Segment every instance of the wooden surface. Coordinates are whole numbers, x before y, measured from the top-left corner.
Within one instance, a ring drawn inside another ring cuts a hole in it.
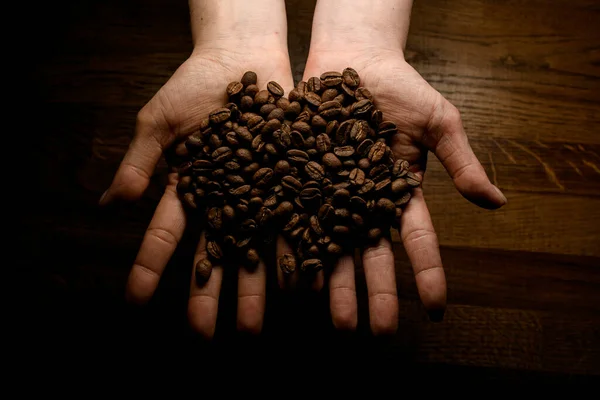
[[[154,354],[184,359],[190,354],[238,363],[254,356],[281,363],[281,348],[292,359],[318,360],[324,366],[340,361],[360,370],[384,359],[416,377],[534,382],[579,382],[582,378],[600,375],[600,44],[600,5],[594,0],[527,0],[432,0],[415,2],[406,58],[429,82],[459,108],[471,143],[489,176],[508,196],[509,204],[495,213],[475,208],[458,194],[435,156],[430,158],[424,190],[439,239],[448,281],[448,309],[444,323],[430,324],[419,303],[407,256],[397,245],[397,271],[401,311],[399,332],[394,339],[383,343],[368,336],[365,280],[358,270],[359,333],[347,336],[333,332],[328,322],[326,294],[298,299],[284,297],[270,284],[264,336],[249,341],[234,334],[234,282],[225,285],[216,342],[208,346],[189,334],[185,316],[190,262],[194,244],[187,235],[169,266],[152,304],[144,311],[126,309],[121,298],[127,274],[164,184],[164,168],[158,171],[146,196],[137,204],[100,212],[95,203],[111,179],[131,138],[136,114],[189,54],[191,43],[186,3],[165,0],[113,1],[66,1],[37,5],[32,30],[43,39],[43,46],[23,51],[25,70],[33,72],[26,85],[31,88],[28,104],[40,112],[25,125],[36,125],[24,133],[32,139],[34,156],[26,167],[34,172],[37,196],[27,196],[18,203],[25,210],[17,237],[19,248],[19,304],[28,349],[35,342],[39,354],[63,356],[66,348],[81,359],[87,355],[119,357],[135,364]],[[294,75],[300,77],[308,49],[314,1],[288,1],[289,41]],[[18,187],[31,192],[30,182],[21,181]]]

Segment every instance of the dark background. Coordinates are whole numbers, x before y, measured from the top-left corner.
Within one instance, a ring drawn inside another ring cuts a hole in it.
[[[349,336],[334,332],[329,321],[327,293],[291,299],[274,289],[274,276],[270,279],[264,333],[260,338],[247,338],[235,333],[235,280],[224,283],[216,340],[207,344],[190,333],[186,318],[190,266],[195,245],[192,235],[186,235],[166,271],[152,303],[143,310],[127,308],[123,300],[124,284],[165,181],[164,167],[159,168],[145,197],[138,203],[100,211],[96,201],[108,186],[132,136],[136,114],[192,51],[187,2],[164,0],[92,0],[27,3],[27,41],[18,47],[18,81],[20,111],[37,110],[19,117],[16,132],[29,138],[29,154],[33,155],[22,171],[32,170],[35,181],[20,179],[16,187],[28,195],[16,199],[19,218],[17,241],[19,279],[13,287],[19,290],[9,307],[18,313],[17,334],[22,366],[53,364],[55,360],[69,358],[74,366],[106,360],[114,367],[145,367],[148,360],[168,359],[163,369],[173,369],[179,360],[203,360],[199,365],[221,362],[238,372],[251,372],[257,360],[311,379],[341,368],[370,371],[388,363],[406,379],[475,381],[578,382],[600,375],[600,28],[600,6],[594,0],[435,0],[415,2],[406,58],[423,76],[461,110],[470,142],[493,182],[505,192],[510,203],[501,210],[493,212],[477,209],[458,194],[438,161],[431,156],[424,188],[439,239],[448,281],[448,310],[443,323],[431,324],[419,303],[409,263],[400,243],[397,247],[397,274],[401,311],[399,332],[392,339],[376,340],[369,335],[365,280],[358,270],[359,332]],[[287,1],[290,55],[296,80],[301,77],[308,48],[314,1]],[[312,363],[311,373],[297,366],[304,362]]]

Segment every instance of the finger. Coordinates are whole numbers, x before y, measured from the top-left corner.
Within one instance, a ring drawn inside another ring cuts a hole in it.
[[[282,236],[278,236],[276,245],[277,267],[277,272],[279,287],[282,289],[292,289],[297,285],[299,264],[297,266],[297,259],[295,259],[295,254],[288,242]],[[294,259],[296,263],[294,272],[285,273],[284,272],[281,266],[285,258],[286,259],[290,260]]]
[[[443,99],[430,123],[424,144],[437,156],[452,178],[457,188],[464,197],[483,208],[494,209],[506,204],[507,200],[500,190],[490,182],[482,166],[472,150],[465,133],[459,112],[453,105]]]
[[[178,198],[175,189],[176,176],[172,173],[169,177],[170,181],[160,201],[152,219],[147,229],[132,269],[129,275],[126,290],[127,299],[135,303],[142,304],[149,301],[157,287],[161,275],[183,234],[185,227],[185,213],[181,203]]]
[[[322,290],[324,286],[324,271],[320,270],[315,273],[315,274],[311,283],[311,289],[314,291],[318,292]]]
[[[208,280],[203,286],[199,287],[194,278],[194,271],[193,269],[189,301],[188,304],[188,318],[190,325],[194,331],[209,339],[213,337],[215,332],[218,310],[218,303],[222,280],[223,270],[221,266],[213,265],[212,271]],[[207,258],[205,233],[202,233],[200,239],[194,259],[194,267],[201,260]]]
[[[447,293],[445,276],[440,255],[438,241],[421,189],[416,189],[401,218],[401,235],[404,246],[413,268],[419,295],[424,306],[430,315],[430,319],[438,321],[442,319],[446,305],[446,297]]]
[[[139,199],[146,189],[157,163],[161,156],[164,146],[157,138],[170,136],[167,122],[152,115],[148,104],[138,115],[136,125],[136,132],[127,152],[124,157],[109,188],[104,193],[99,202],[103,207],[116,199],[131,201]]]
[[[387,238],[381,238],[379,242],[374,246],[367,248],[363,253],[363,262],[369,299],[369,306],[370,324],[373,335],[392,334],[396,332],[398,325],[398,309],[399,309],[395,276],[394,261],[391,244]]]
[[[238,330],[256,334],[260,333],[262,329],[264,316],[265,306],[266,278],[266,268],[264,263],[261,259],[254,271],[249,271],[243,267],[239,267],[238,280],[237,328]]]
[[[337,329],[348,330],[355,330],[357,325],[357,302],[354,269],[354,261],[352,255],[345,255],[338,260],[332,272],[329,280],[330,298],[330,308],[333,324]]]

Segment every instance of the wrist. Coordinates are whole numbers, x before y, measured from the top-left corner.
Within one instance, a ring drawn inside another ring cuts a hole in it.
[[[341,50],[348,51],[375,48],[400,52],[404,51],[409,28],[412,0],[318,0],[314,15],[311,43],[311,50],[320,51]]]
[[[230,49],[257,48],[268,50],[287,51],[287,24],[284,0],[257,0],[250,2],[246,0],[189,0],[190,16],[194,47],[194,51],[206,48],[225,48]]]

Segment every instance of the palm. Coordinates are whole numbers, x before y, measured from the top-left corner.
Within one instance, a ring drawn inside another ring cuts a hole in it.
[[[461,193],[470,200],[482,206],[494,208],[503,204],[505,199],[491,184],[468,144],[457,110],[423,79],[405,60],[401,52],[383,49],[370,49],[358,51],[327,51],[311,50],[304,76],[304,80],[330,70],[341,71],[348,66],[354,68],[360,76],[362,86],[370,90],[375,100],[375,106],[383,112],[384,118],[395,123],[399,133],[392,138],[391,147],[396,157],[407,160],[413,165],[412,169],[421,175],[425,172],[428,151],[434,152],[447,169]],[[436,236],[423,194],[420,188],[415,191],[411,201],[400,218],[400,232],[404,246],[412,263],[421,300],[434,318],[438,318],[445,307],[446,297],[446,285]],[[363,250],[363,262],[369,297],[369,307],[372,330],[376,333],[393,332],[397,325],[398,310],[393,255],[390,241],[383,239],[376,246]],[[330,305],[334,324],[340,327],[353,328],[356,323],[356,298],[351,257],[335,266],[330,279]]]
[[[265,88],[270,80],[278,81],[287,92],[293,84],[287,53],[278,51],[266,51],[262,48],[242,54],[229,50],[217,50],[196,48],[195,53],[181,65],[171,78],[142,109],[138,115],[135,137],[110,187],[101,200],[104,205],[116,198],[133,200],[141,197],[161,155],[173,156],[182,147],[184,139],[198,128],[201,121],[214,109],[223,105],[226,100],[225,88],[230,82],[239,80],[245,71],[251,70],[258,74],[258,87]],[[127,296],[132,302],[143,303],[149,301],[157,287],[162,273],[183,234],[186,224],[184,209],[176,193],[177,173],[171,173],[165,192],[148,227],[127,283]],[[262,261],[254,272],[249,272],[241,267],[238,278],[238,326],[242,329],[256,332],[261,330],[264,312],[266,271]],[[214,332],[223,270],[216,265],[206,285],[199,287],[192,278],[188,311],[192,327],[209,338]],[[201,235],[193,265],[206,257],[205,235]]]

